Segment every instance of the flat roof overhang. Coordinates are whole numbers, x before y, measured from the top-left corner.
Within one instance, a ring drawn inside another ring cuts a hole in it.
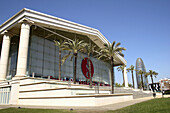
[[[19,35],[20,31],[20,22],[25,19],[33,22],[33,26],[34,25],[45,27],[47,28],[60,30],[74,33],[78,34],[85,35],[95,43],[98,47],[102,48],[104,43],[111,43],[96,29],[79,24],[69,21],[59,18],[46,14],[42,13],[32,10],[24,8],[16,14],[1,25],[0,26],[0,42],[2,39],[2,34],[7,30],[8,30],[17,35]],[[115,57],[115,65],[126,65],[127,62],[126,61],[123,57],[118,54]]]

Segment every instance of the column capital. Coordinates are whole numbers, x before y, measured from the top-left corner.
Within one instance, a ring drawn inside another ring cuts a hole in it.
[[[11,32],[7,30],[4,31],[0,34],[5,35],[6,35],[10,37],[11,37],[15,35]]]
[[[34,22],[26,18],[21,19],[18,23],[22,23],[20,24],[26,23],[30,25],[30,27],[33,23],[34,25]]]

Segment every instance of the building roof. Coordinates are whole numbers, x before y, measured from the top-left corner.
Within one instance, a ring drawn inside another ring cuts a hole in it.
[[[100,47],[103,47],[104,42],[105,43],[109,43],[109,42],[102,34],[99,30],[79,24],[66,20],[56,17],[46,14],[32,10],[25,8],[24,8],[1,25],[0,26],[0,34],[1,34],[7,30],[9,30],[15,34],[18,34],[19,36],[20,28],[20,21],[26,19],[33,22],[34,24],[35,25],[44,27],[48,28],[61,30],[71,32],[88,36],[94,43]],[[115,59],[116,59],[118,65],[122,65],[120,64],[126,65],[126,61],[123,57],[118,54],[117,55]],[[1,38],[2,38],[2,34],[0,37]]]

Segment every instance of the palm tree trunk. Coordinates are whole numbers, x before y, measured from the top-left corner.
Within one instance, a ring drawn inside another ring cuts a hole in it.
[[[133,87],[134,88],[135,88],[134,84],[134,80],[133,71],[131,71],[132,75]]]
[[[143,81],[143,78],[141,73],[141,77],[142,87],[144,91]]]
[[[154,90],[153,79],[152,75],[150,75],[152,83],[152,89],[154,93]]]
[[[77,53],[74,53],[75,60],[74,61],[74,74],[73,78],[74,80],[74,84],[76,84],[76,73],[77,61]]]
[[[113,70],[114,66],[114,60],[112,56],[111,58],[111,94],[114,94],[114,68]]]
[[[91,68],[90,55],[91,54],[88,54],[88,58],[89,70],[90,82],[90,88],[92,88],[92,81]]]
[[[59,50],[59,80],[61,80],[61,50]]]

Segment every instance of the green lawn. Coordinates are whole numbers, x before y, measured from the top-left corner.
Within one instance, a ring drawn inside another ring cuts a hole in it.
[[[32,109],[20,108],[22,109],[14,108],[9,108],[5,109],[1,109],[0,112],[1,113],[77,113],[75,111],[65,110],[50,109]]]
[[[159,99],[154,99],[133,105],[117,110],[113,111],[107,111],[104,113],[170,113],[170,98],[161,98]],[[1,108],[0,113],[84,113],[88,112],[89,113],[89,112],[93,113],[94,111],[86,110],[77,110],[79,111],[74,110],[72,111],[68,110],[64,110],[48,109],[30,109],[20,108],[22,109],[14,108],[10,108],[6,109],[2,109]],[[94,112],[97,113],[98,111]]]
[[[113,111],[108,111],[105,113],[170,113],[170,98],[161,98],[157,99],[154,99],[140,103],[138,103],[134,105],[129,106],[124,108]]]

